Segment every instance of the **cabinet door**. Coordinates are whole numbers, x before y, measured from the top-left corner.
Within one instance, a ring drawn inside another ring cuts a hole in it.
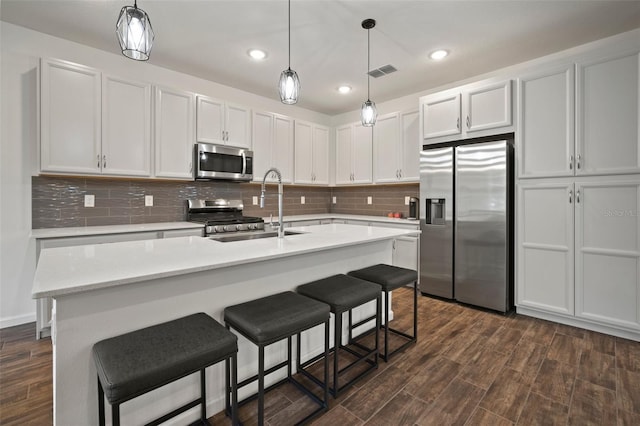
[[[274,115],[274,136],[272,154],[272,160],[273,166],[279,169],[281,173],[283,182],[289,183],[293,182],[293,169],[294,147],[294,128],[292,119],[284,116]],[[272,179],[272,181],[277,181],[277,179]]]
[[[262,182],[265,172],[272,166],[271,159],[271,151],[274,132],[273,127],[273,115],[265,112],[258,112],[254,111],[252,118],[252,134],[254,158],[253,163],[253,181]]]
[[[347,126],[341,127],[336,130],[336,184],[348,184],[352,183],[352,165],[351,161],[353,133],[353,129],[351,125]]]
[[[151,172],[151,119],[151,85],[144,83],[134,82],[110,76],[104,76],[102,94],[102,173],[111,175],[150,176]]]
[[[421,146],[419,134],[419,114],[418,110],[407,111],[400,114],[401,142],[401,154],[399,166],[400,168],[400,181],[419,182],[419,162]]]
[[[574,172],[574,69],[572,64],[559,68],[547,70],[526,76],[519,79],[519,111],[520,115],[519,126],[519,140],[518,173],[519,177],[572,176]]]
[[[295,183],[308,184],[313,183],[313,129],[311,123],[296,121],[295,124]]]
[[[197,125],[196,130],[196,137],[198,142],[220,144],[224,143],[223,131],[224,131],[225,110],[223,101],[218,100],[204,96],[197,96],[196,107],[196,121]]]
[[[373,142],[372,127],[365,127],[359,123],[354,126],[352,149],[352,157],[353,183],[372,183],[372,164]]]
[[[466,132],[472,132],[508,126],[512,123],[511,113],[512,109],[511,102],[511,80],[482,86],[475,89],[466,90],[464,94],[464,104],[466,105],[465,126]]]
[[[639,66],[640,54],[636,53],[625,56],[578,64],[578,86],[577,98],[579,111],[577,124],[578,134],[576,174],[585,174],[637,173],[640,169],[639,128]]]
[[[461,98],[459,93],[453,93],[451,94],[430,96],[424,99],[421,106],[422,110],[422,136],[425,144],[429,143],[427,139],[450,135],[461,134],[460,114],[461,110]]]
[[[576,184],[576,316],[637,330],[640,329],[640,214],[640,178],[628,181],[583,183]]]
[[[522,184],[518,184],[517,227],[517,305],[546,311],[573,315],[574,309],[574,201],[573,184]]]
[[[400,180],[399,154],[401,152],[399,115],[397,114],[390,114],[379,117],[373,130],[373,139],[374,151],[373,155],[374,161],[374,181],[378,183],[391,182],[396,182]]]
[[[318,126],[313,126],[313,156],[312,154],[313,162],[313,183],[316,184],[329,185],[329,128]]]
[[[227,104],[225,109],[226,113],[225,124],[226,134],[226,144],[233,146],[251,149],[252,145],[251,136],[251,110],[243,106],[231,104]]]
[[[43,59],[41,65],[41,168],[42,172],[100,173],[101,157],[100,136],[101,128],[101,76],[98,70],[93,69],[61,61]]]
[[[392,264],[395,266],[401,267],[418,271],[419,257],[419,237],[397,237],[393,243]]]
[[[195,124],[194,119],[194,113],[195,97],[192,93],[156,87],[155,98],[156,105],[155,112],[155,173],[156,177],[179,178],[184,178],[188,179],[193,177],[192,168]]]

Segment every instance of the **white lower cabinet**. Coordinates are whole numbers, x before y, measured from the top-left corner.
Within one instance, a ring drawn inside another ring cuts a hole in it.
[[[418,271],[419,263],[419,237],[406,236],[408,237],[399,237],[394,240],[393,244],[392,265],[400,267]]]
[[[634,332],[640,331],[640,176],[611,180],[565,180],[561,182],[523,183],[518,184],[517,279],[517,306],[544,312],[560,314],[591,323]]]

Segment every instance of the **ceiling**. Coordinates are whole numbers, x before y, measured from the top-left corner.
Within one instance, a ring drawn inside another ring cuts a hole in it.
[[[543,1],[505,0],[501,1],[339,0],[291,0],[291,68],[297,71],[301,81],[299,106],[331,115],[357,109],[366,98],[367,35],[361,24],[362,19],[373,18],[378,24],[371,31],[371,69],[391,63],[398,72],[371,81],[371,99],[380,102],[450,83],[612,35],[640,27],[640,1]],[[149,14],[156,36],[149,63],[172,69],[278,100],[277,83],[281,71],[287,67],[287,2],[283,0],[139,0],[138,6]],[[115,25],[121,6],[132,4],[133,0],[0,0],[0,20],[119,54]],[[246,53],[251,47],[266,50],[268,57],[261,62],[252,61]],[[439,62],[429,59],[428,54],[438,48],[450,50],[450,56]],[[347,95],[339,94],[336,89],[341,84],[352,85],[353,91]]]

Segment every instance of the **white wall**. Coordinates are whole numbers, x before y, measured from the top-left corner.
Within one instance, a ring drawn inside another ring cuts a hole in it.
[[[0,21],[1,102],[0,149],[0,328],[35,321],[36,303],[31,298],[31,290],[35,265],[35,246],[29,237],[31,229],[31,176],[38,173],[37,154],[38,141],[37,128],[37,76],[39,57],[47,57],[62,59],[96,68],[108,73],[190,91],[246,105],[256,109],[266,110],[325,125],[331,125],[331,116],[293,106],[284,105],[276,99],[270,99],[146,63],[132,61],[123,56],[99,50]]]

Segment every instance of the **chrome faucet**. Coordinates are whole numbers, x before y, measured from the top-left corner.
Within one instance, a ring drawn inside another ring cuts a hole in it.
[[[269,174],[273,173],[277,176],[278,180],[278,220],[277,237],[282,239],[284,235],[283,216],[283,188],[282,179],[280,171],[277,168],[273,167],[266,171],[264,176],[261,189],[260,202],[260,208],[264,208],[264,202],[266,190],[266,180]]]

